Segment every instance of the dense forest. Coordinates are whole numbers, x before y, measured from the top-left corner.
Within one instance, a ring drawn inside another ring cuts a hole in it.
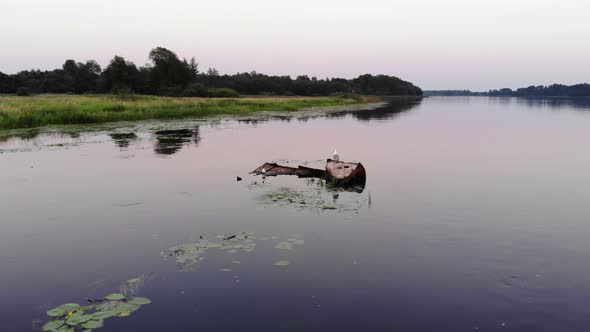
[[[469,90],[441,90],[425,91],[424,94],[428,96],[496,96],[519,97],[590,97],[590,84],[578,84],[569,86],[558,84],[554,84],[549,86],[531,86],[514,90],[507,88],[496,90],[490,90],[487,92],[473,92]]]
[[[15,93],[19,95],[27,95],[33,93],[68,93],[73,94],[96,93],[132,93],[168,96],[234,97],[240,94],[253,95],[283,95],[324,96],[341,93],[351,93],[371,95],[422,95],[422,90],[411,83],[392,76],[366,74],[353,79],[333,78],[319,79],[315,77],[299,76],[293,80],[290,76],[270,76],[254,72],[229,75],[222,75],[215,69],[210,69],[203,73],[198,71],[198,64],[194,58],[181,60],[175,53],[165,48],[157,47],[149,53],[150,64],[140,67],[120,56],[115,56],[104,70],[95,60],[89,60],[83,63],[72,60],[65,61],[62,68],[48,71],[34,70],[27,70],[11,75],[0,73],[0,93]]]

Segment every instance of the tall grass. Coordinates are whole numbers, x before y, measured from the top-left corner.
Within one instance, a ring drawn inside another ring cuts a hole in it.
[[[206,98],[184,98],[131,95],[122,96],[114,95],[39,95],[26,97],[2,95],[0,99],[0,129],[30,128],[51,125],[103,123],[107,122],[195,117],[200,117],[219,114],[246,114],[259,111],[293,111],[309,107],[349,105],[370,100],[356,100],[347,96],[321,97],[287,97],[225,98],[214,99]]]

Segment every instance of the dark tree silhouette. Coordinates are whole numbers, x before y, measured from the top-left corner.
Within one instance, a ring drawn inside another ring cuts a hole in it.
[[[108,92],[129,91],[134,90],[137,88],[139,80],[139,72],[136,66],[131,62],[124,59],[123,57],[115,56],[111,61],[102,74],[102,90]]]
[[[13,75],[0,74],[0,93],[14,93],[18,91],[22,94],[35,93],[93,93],[100,92],[107,93],[130,92],[146,94],[177,96],[236,97],[240,94],[253,95],[286,95],[323,96],[354,93],[380,95],[422,95],[422,90],[411,83],[392,76],[366,74],[355,79],[333,78],[320,79],[302,74],[293,79],[289,76],[271,76],[253,72],[238,73],[233,75],[221,75],[216,69],[210,69],[205,73],[198,73],[198,63],[194,58],[181,60],[173,51],[162,47],[156,47],[149,52],[150,65],[139,68],[131,62],[119,56],[115,56],[103,72],[96,61],[89,60],[84,63],[78,63],[73,59],[66,60],[61,69],[46,71],[35,70],[23,71]]]
[[[152,81],[153,82],[160,87],[161,92],[164,94],[175,94],[174,92],[183,88],[192,80],[196,77],[197,71],[197,64],[193,57],[190,64],[185,60],[187,59],[181,61],[175,53],[163,47],[157,47],[149,52],[149,59],[153,62],[153,67],[151,71]]]

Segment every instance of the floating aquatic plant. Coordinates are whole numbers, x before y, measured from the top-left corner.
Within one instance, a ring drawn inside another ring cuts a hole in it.
[[[276,249],[292,251],[297,247],[304,244],[304,240],[298,238],[299,236],[294,234],[285,241],[278,242],[280,237],[275,235],[269,236],[262,236],[257,238],[253,232],[242,232],[229,235],[222,234],[213,236],[213,239],[206,239],[202,238],[196,242],[186,243],[170,248],[165,252],[161,252],[164,259],[174,258],[181,271],[189,271],[197,264],[204,259],[205,253],[213,249],[220,250],[230,254],[235,254],[243,252],[252,252],[256,247],[256,240],[267,241],[272,241]],[[238,260],[231,256],[231,263],[237,265],[242,263]],[[222,272],[231,272],[231,268],[224,267],[219,270]],[[282,264],[288,261],[283,261],[277,266],[287,266]]]
[[[273,264],[273,265],[277,266],[281,266],[281,267],[290,265],[290,262],[288,261],[278,261]]]
[[[259,204],[263,206],[288,206],[294,208],[299,211],[317,211],[315,212],[331,211],[347,213],[357,213],[365,204],[368,200],[365,195],[352,192],[343,192],[331,191],[324,189],[323,180],[320,180],[298,190],[286,187],[276,187],[266,191],[258,197]]]
[[[55,331],[59,329],[61,329],[62,326],[64,326],[65,322],[61,320],[52,320],[47,323],[42,327],[43,331]]]
[[[163,255],[165,258],[174,257],[181,270],[186,271],[190,269],[204,258],[204,254],[209,250],[213,249],[222,250],[230,254],[236,254],[242,252],[252,252],[256,247],[254,232],[242,232],[231,235],[216,235],[213,240],[206,239],[202,239],[196,242],[182,244],[168,249]],[[237,261],[233,260],[233,264],[238,264]]]
[[[285,241],[279,243],[274,247],[278,249],[289,250],[293,250],[294,248],[293,244],[289,242]]]
[[[105,298],[109,300],[121,300],[125,298],[126,297],[122,294],[118,293],[114,293],[106,296]]]
[[[134,297],[142,283],[142,278],[135,278],[127,281],[120,287],[120,292],[107,295],[104,299],[91,300],[91,304],[86,306],[81,306],[76,303],[67,303],[47,311],[47,316],[54,318],[42,326],[42,330],[48,332],[74,332],[83,331],[85,332],[100,328],[104,326],[104,320],[113,317],[127,317],[133,312],[139,310],[141,306],[152,302],[144,297]]]
[[[150,304],[151,302],[152,301],[144,297],[137,297],[129,300],[128,302],[135,305],[141,305]]]
[[[89,330],[96,329],[100,328],[104,326],[104,320],[100,319],[101,320],[92,320],[82,324],[82,327]]]

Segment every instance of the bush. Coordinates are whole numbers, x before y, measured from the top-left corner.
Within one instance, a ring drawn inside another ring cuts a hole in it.
[[[187,87],[183,90],[182,95],[186,97],[207,97],[209,92],[208,91],[207,87],[200,83],[193,83]]]
[[[228,98],[236,98],[240,97],[240,94],[236,91],[230,88],[212,88],[208,89],[208,95],[209,97]]]
[[[347,99],[351,99],[357,101],[361,101],[363,100],[363,96],[357,95],[359,94],[349,93],[334,93],[330,95],[330,96],[338,98]]]
[[[30,94],[29,89],[25,87],[21,87],[16,90],[16,95],[21,96],[29,96]]]
[[[124,96],[133,94],[133,90],[127,86],[125,85],[119,85],[121,86],[113,87],[113,88],[111,92],[116,95]]]
[[[159,95],[164,96],[170,96],[168,97],[175,96],[184,96],[184,91],[186,90],[185,88],[184,90],[182,86],[164,86],[159,88]]]

